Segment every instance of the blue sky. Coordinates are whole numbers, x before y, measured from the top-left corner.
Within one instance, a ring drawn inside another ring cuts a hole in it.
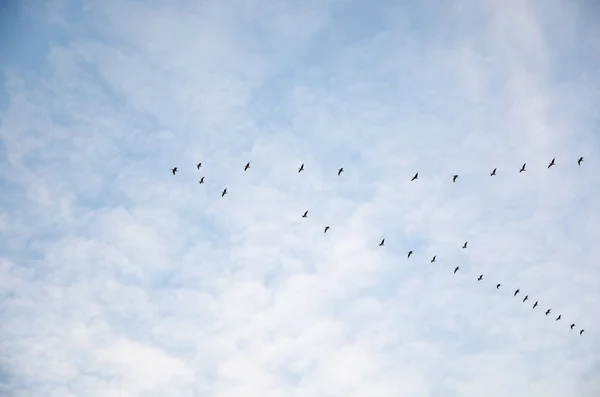
[[[600,298],[600,180],[599,85],[600,35],[598,8],[589,2],[545,1],[362,2],[349,0],[305,1],[261,0],[142,2],[126,1],[62,1],[4,2],[1,6],[0,189],[0,394],[14,396],[353,396],[462,397],[597,396],[600,391],[600,321],[596,313]]]

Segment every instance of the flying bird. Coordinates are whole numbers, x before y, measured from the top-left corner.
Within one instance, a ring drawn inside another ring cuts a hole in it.
[[[579,333],[579,335],[583,335],[582,334],[584,331],[584,329],[581,329]]]
[[[459,270],[459,266],[457,266],[454,270],[454,274]]]
[[[496,287],[498,290],[500,288],[501,284],[497,284]]]
[[[202,167],[202,163],[200,162],[196,165],[198,170],[200,170],[198,169]]]
[[[344,173],[344,171],[343,167],[342,167],[338,169],[338,171],[337,175],[340,176],[343,171]]]
[[[300,168],[298,169],[298,173],[302,172],[304,169],[304,164],[305,163],[301,164]]]
[[[520,289],[519,289],[515,290],[513,297],[514,296],[516,296],[520,291]]]
[[[412,250],[408,252],[407,258],[410,258],[411,254],[412,256],[413,251]]]
[[[250,162],[249,162],[245,165],[244,170],[245,171],[247,171],[248,168],[250,168]]]
[[[458,175],[456,174],[454,175],[453,176],[453,182],[455,182],[458,177]]]
[[[491,174],[489,175],[492,176],[496,175],[497,168],[494,168]]]
[[[227,193],[227,188],[225,188],[222,192],[221,196],[224,197],[224,195],[228,194]]]
[[[179,168],[175,167],[171,170],[173,174],[174,176],[178,170],[178,169]]]
[[[523,304],[527,299],[528,301],[528,296],[527,294],[523,300]]]
[[[430,262],[432,263],[436,261],[436,255],[434,255]]]
[[[584,157],[580,157],[577,162],[579,166],[581,163],[582,162],[583,162]]]
[[[536,301],[533,306],[532,308],[535,309],[538,305],[538,301]]]
[[[553,158],[549,164],[548,167],[548,169],[551,167],[555,165],[555,158]]]
[[[331,227],[327,226],[324,228],[324,233],[326,233],[330,228]]]
[[[203,184],[204,182],[204,176],[202,177],[201,178],[198,182],[200,183],[198,184]]]
[[[385,237],[384,240],[383,238],[379,244],[379,246],[384,246],[385,241]]]
[[[307,218],[308,210],[307,211],[306,210],[302,216],[303,218]]]
[[[481,281],[483,277],[483,274],[481,274],[478,278],[478,279],[476,280]]]
[[[546,317],[551,311],[551,309],[548,309],[545,313]]]
[[[467,247],[468,241],[466,241],[462,247],[464,249],[468,248]]]
[[[418,179],[418,172],[412,177],[411,181],[415,181],[414,180]]]
[[[572,331],[575,325],[574,323],[570,325],[570,328]]]
[[[555,321],[559,321],[561,319],[561,315],[559,314],[556,319]],[[545,314],[547,315],[549,312],[549,311]]]
[[[519,172],[523,172],[526,171],[525,166],[526,168],[526,163],[524,163],[520,170],[519,171]]]

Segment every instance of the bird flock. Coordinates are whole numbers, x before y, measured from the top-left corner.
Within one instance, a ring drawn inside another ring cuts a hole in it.
[[[553,158],[549,163],[547,167],[549,169],[556,165],[556,158]],[[525,172],[526,170],[527,163],[524,163],[518,171],[520,173]],[[305,165],[303,162],[296,172],[300,173],[305,170]],[[417,171],[410,180],[411,182],[419,179],[419,174]],[[340,167],[337,171],[337,176],[340,177],[344,171],[344,167]],[[451,178],[453,183],[455,183],[459,177],[458,173],[451,176]],[[247,162],[243,168],[244,172],[250,169],[250,162]],[[577,163],[580,167],[584,160],[584,156],[577,159]],[[518,287],[513,294],[514,298],[522,292]],[[539,305],[539,301],[536,300],[532,305],[532,309],[536,309]],[[175,175],[179,171],[177,166],[171,169],[172,174]],[[384,247],[386,239],[384,237],[379,243],[379,247]],[[497,168],[494,168],[490,174],[491,177],[497,175]],[[221,193],[221,197],[223,197],[228,193],[226,186]],[[410,259],[413,254],[412,250],[407,251],[407,259]],[[522,300],[522,304],[530,299],[527,293]],[[199,184],[204,184],[205,177],[203,175],[198,181]],[[300,216],[307,219],[309,210],[307,210]],[[202,168],[202,161],[196,164],[197,171]],[[461,249],[468,249],[468,241],[465,241]],[[456,266],[452,274],[456,274],[460,270],[460,266]],[[483,281],[484,274],[480,274],[477,279],[478,282]],[[552,309],[548,308],[544,312],[546,316],[550,315]],[[326,233],[332,228],[328,225],[324,227],[324,233]],[[558,314],[554,321],[559,321],[562,319],[562,315]],[[436,262],[437,255],[434,255],[430,261],[432,263]],[[501,289],[502,284],[497,282],[496,287],[497,290]],[[579,331],[579,335],[584,334],[584,330],[582,327]],[[574,330],[576,324],[570,324],[570,329]]]

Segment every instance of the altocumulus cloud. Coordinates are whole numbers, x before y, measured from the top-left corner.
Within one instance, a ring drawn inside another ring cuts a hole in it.
[[[3,2],[0,176],[0,394],[10,396],[478,396],[597,396],[600,391],[600,320],[596,314],[600,298],[600,176],[600,150],[598,130],[600,38],[599,11],[590,2],[481,0],[400,2],[244,0],[148,2],[66,1]]]

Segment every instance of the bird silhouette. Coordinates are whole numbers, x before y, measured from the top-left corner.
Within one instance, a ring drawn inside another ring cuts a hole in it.
[[[342,167],[338,169],[338,171],[337,175],[340,176],[343,171],[344,173],[344,171],[343,167]]]
[[[453,176],[453,181],[454,183],[459,176],[456,174],[454,175]]]
[[[200,168],[202,167],[202,163],[200,162],[196,165],[198,170]]]
[[[246,163],[246,164],[244,168],[244,171],[247,171],[248,168],[250,168],[250,162]]]
[[[527,299],[528,301],[528,295],[526,295],[522,302],[524,303]]]
[[[491,171],[490,176],[495,176],[496,174],[497,168],[494,168],[492,172]]]
[[[179,168],[175,167],[171,170],[173,174],[174,176],[178,170],[178,169]]]
[[[412,250],[408,252],[407,258],[410,258],[411,254],[412,256],[413,251]]]
[[[203,184],[204,182],[204,176],[202,177],[201,178],[198,182],[200,183],[198,184]]]
[[[464,249],[468,248],[467,247],[468,241],[466,241],[462,247]]]
[[[298,169],[298,173],[302,172],[304,169],[304,164],[305,163],[301,164],[300,168]]]
[[[551,167],[555,165],[555,158],[553,158],[549,164],[547,168],[549,169]]]
[[[582,335],[584,331],[584,329],[581,329],[579,333],[579,335]]]
[[[551,309],[547,309],[547,311],[545,313],[546,317],[551,311]]]
[[[570,328],[572,331],[575,325],[574,323],[570,325]]]
[[[327,226],[324,228],[324,233],[326,233],[330,228],[331,227]]]
[[[459,270],[459,266],[457,266],[454,270],[454,274]]]
[[[498,290],[500,288],[501,284],[497,284],[496,287]]]
[[[307,218],[308,210],[307,211],[306,210],[302,216],[303,218]]]
[[[481,274],[478,278],[478,279],[476,280],[481,281],[483,277],[483,274]]]
[[[436,261],[436,256],[435,254],[431,260],[431,264],[432,263]]]
[[[538,301],[536,301],[533,306],[532,308],[535,309],[538,305]]]
[[[415,181],[414,180],[418,179],[418,172],[412,177],[411,181]]]
[[[519,171],[519,172],[523,172],[526,171],[525,166],[526,168],[526,163],[524,163],[520,170]]]
[[[520,291],[520,289],[519,289],[515,290],[513,297],[514,296],[516,296]]]
[[[227,193],[227,188],[225,188],[222,192],[221,196],[224,197],[224,195],[228,194]]]
[[[379,246],[384,246],[385,241],[385,237],[384,240],[383,238],[379,244]]]
[[[580,157],[577,162],[579,166],[583,161],[584,157]]]
[[[555,321],[559,321],[561,319],[561,315],[559,314],[556,319]],[[547,315],[549,312],[549,311],[545,314]]]

